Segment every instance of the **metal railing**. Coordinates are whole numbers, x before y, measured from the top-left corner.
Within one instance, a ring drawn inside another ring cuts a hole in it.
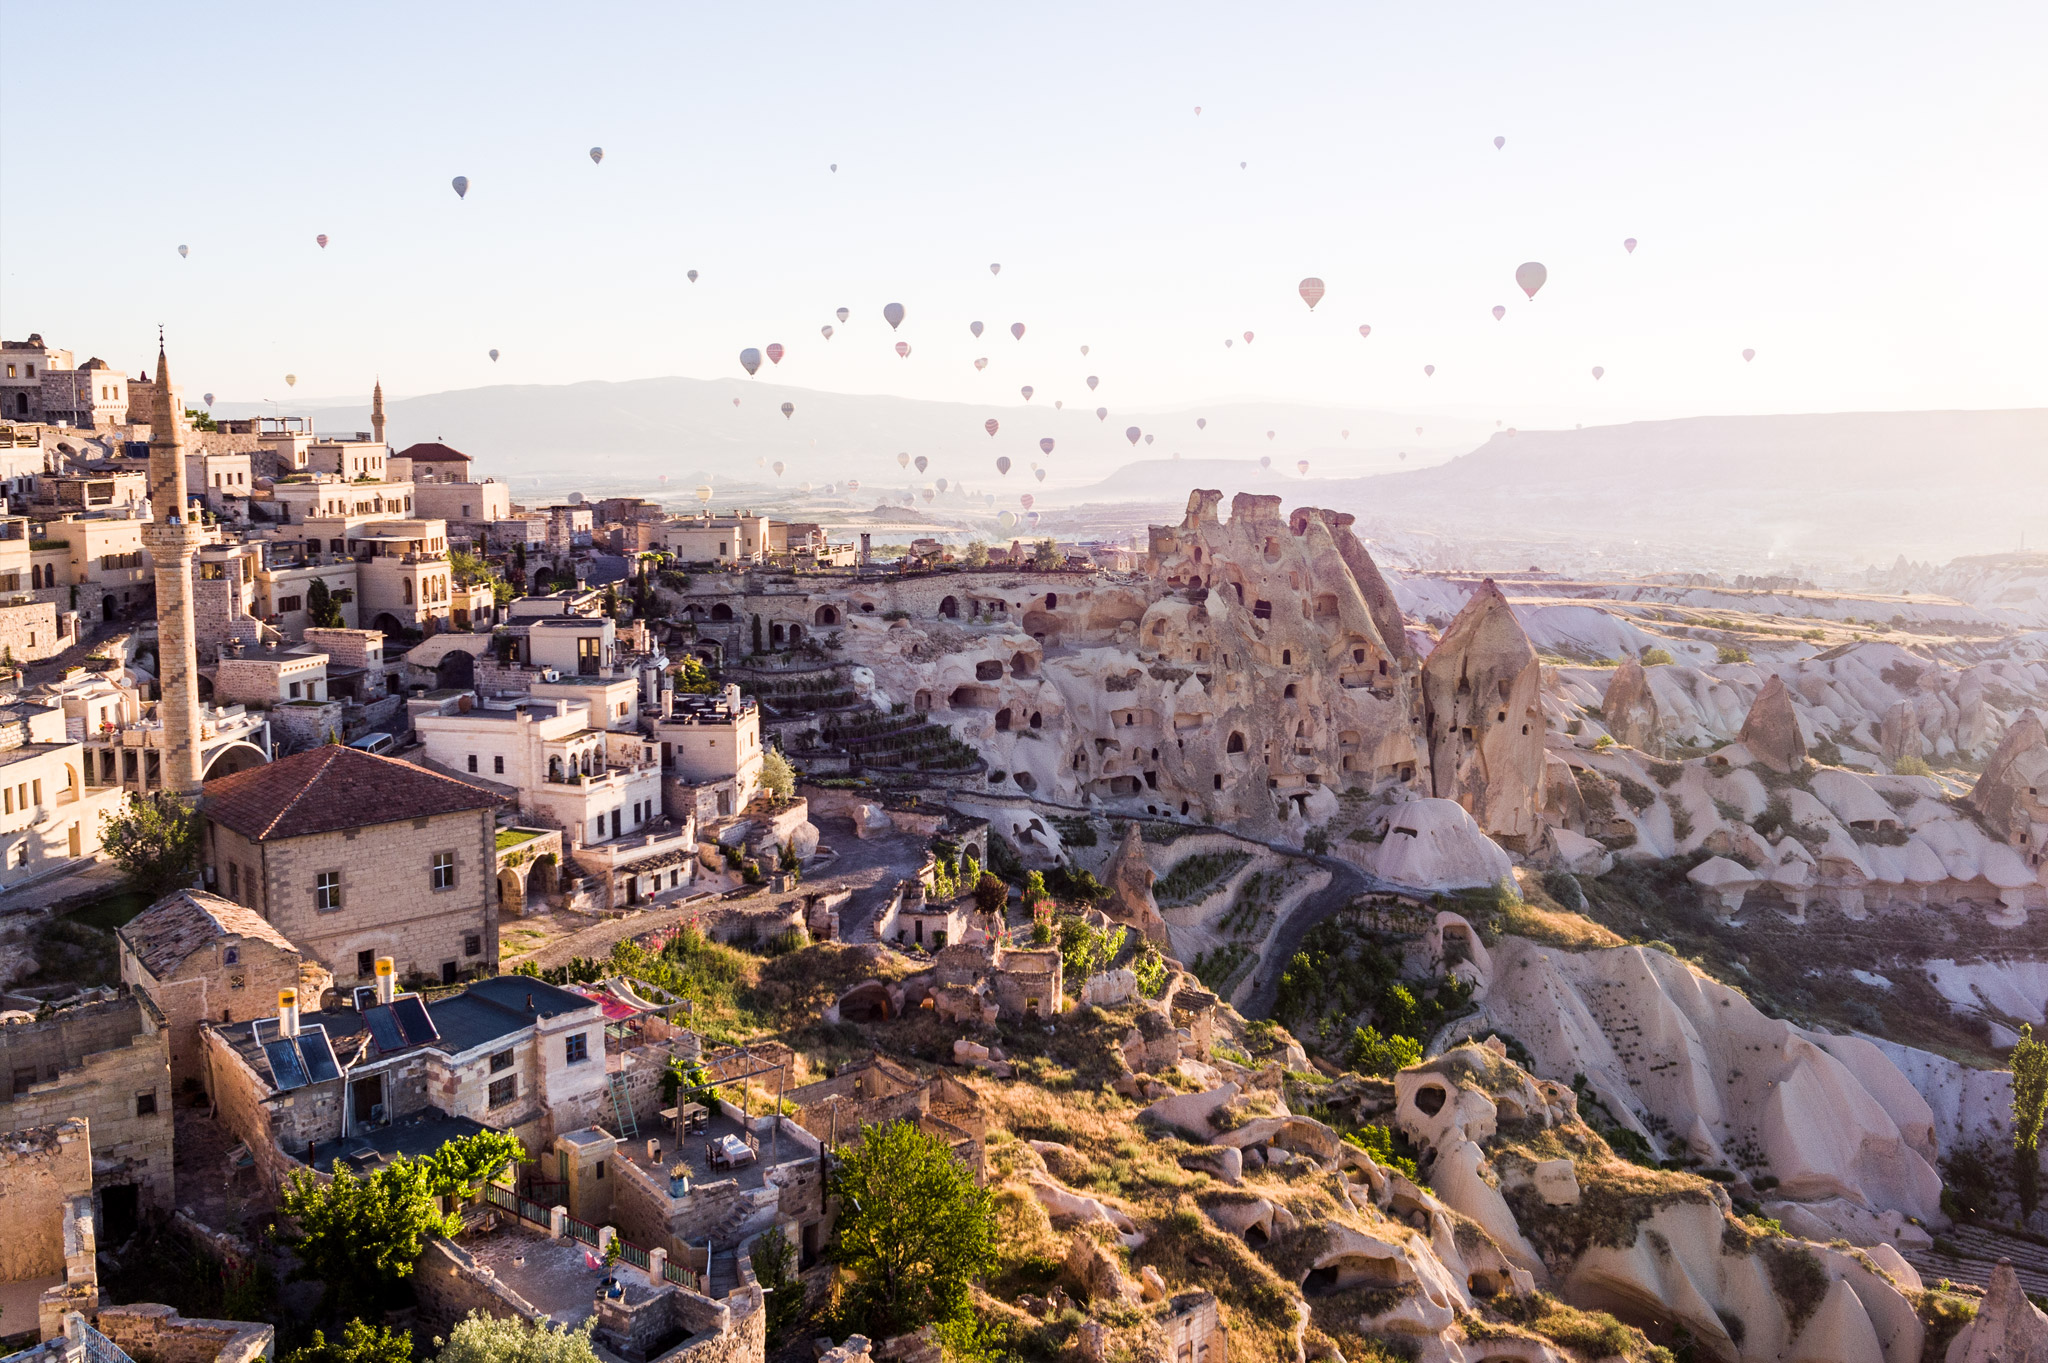
[[[598,1245],[598,1228],[590,1224],[570,1216],[565,1218],[565,1231],[570,1238],[592,1246]]]
[[[614,1242],[619,1247],[619,1257],[629,1264],[644,1271],[650,1268],[650,1258],[648,1250],[617,1237]]]
[[[664,1263],[663,1276],[665,1280],[693,1291],[702,1291],[701,1277],[690,1269],[684,1267],[672,1261]]]

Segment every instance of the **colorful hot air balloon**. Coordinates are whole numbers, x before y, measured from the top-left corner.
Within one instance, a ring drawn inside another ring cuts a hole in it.
[[[1194,112],[1198,117],[1202,111],[1202,106],[1194,106]]]
[[[836,174],[837,167],[836,163],[830,163],[829,169],[831,172]]]
[[[737,397],[732,398],[733,406],[737,407],[741,404],[741,400]]]
[[[1248,331],[1243,334],[1243,339],[1248,346],[1254,340],[1254,332]]]
[[[1600,366],[1594,366],[1591,371],[1593,377],[1597,381],[1603,377],[1604,373],[1604,367]]]
[[[499,358],[500,353],[498,349],[494,348],[489,351],[489,358],[495,363]]]
[[[786,419],[792,417],[794,409],[794,404],[786,400],[781,406],[780,410]]]
[[[1049,455],[1055,447],[1055,442],[1053,438],[1049,437],[1044,437],[1039,441],[1039,445],[1043,454]]]
[[[860,487],[860,482],[856,479],[849,479],[846,483],[847,492],[858,492]]]
[[[839,322],[844,323],[848,320],[850,313],[849,308],[841,307],[836,310],[836,317]]]
[[[209,392],[202,395],[204,404],[209,408],[214,404],[214,394]]]
[[[785,464],[781,461],[776,461],[772,466],[772,470],[776,476],[780,477],[785,470]]]
[[[708,504],[713,495],[713,489],[709,484],[696,486],[695,495],[701,504]]]
[[[979,371],[985,370],[988,361],[986,357],[982,357],[974,360],[974,367]]]
[[[1623,244],[1626,252],[1632,254],[1637,244],[1637,239],[1631,237],[1624,240]]]
[[[990,417],[984,423],[984,427],[989,436],[993,438],[996,434],[999,428],[999,423],[997,419]]]
[[[1012,324],[1010,329],[1014,339],[1020,340],[1026,329],[1024,323],[1018,322]]]
[[[1145,433],[1144,440],[1147,445],[1150,445],[1154,443],[1155,437],[1153,433]]]
[[[991,263],[989,267],[991,271],[992,275],[998,275],[1002,266],[998,263]]]
[[[1095,413],[1100,421],[1106,419],[1107,413],[1106,407],[1098,407]]]
[[[834,333],[834,329],[830,324],[826,324],[821,327],[821,334],[823,338],[829,341],[832,337]]]
[[[327,247],[330,238],[324,233],[316,236],[316,241],[319,247],[323,249]]]
[[[1416,435],[1420,436],[1423,432],[1423,428],[1419,427],[1414,428]]]
[[[1398,460],[1405,461],[1406,457],[1406,453],[1404,450],[1397,455]]]
[[[949,483],[947,478],[941,477],[936,480],[936,488],[938,492],[943,493],[948,490]]]
[[[1435,367],[1432,363],[1424,366],[1424,371],[1426,376],[1432,376],[1435,371]]]
[[[1063,408],[1063,400],[1055,400],[1054,405],[1056,410]]]
[[[594,146],[589,149],[589,153],[590,158],[594,164],[601,163],[604,153],[602,147]]]
[[[1274,440],[1276,433],[1270,430],[1265,434],[1267,434],[1269,441]]]
[[[1231,348],[1234,344],[1234,338],[1226,338],[1224,344],[1227,348]]]
[[[895,345],[894,349],[900,358],[907,358],[911,351],[909,343],[902,341],[898,341]]]
[[[764,350],[771,363],[778,364],[786,350],[780,343],[772,343]]]
[[[1270,469],[1272,461],[1270,456],[1262,456],[1259,461],[1262,469]]]
[[[1358,329],[1362,338],[1369,337],[1372,329],[1370,325],[1361,325]]]
[[[1093,391],[1097,388],[1099,381],[1098,376],[1091,375],[1086,378],[1086,383],[1088,388]]]
[[[1035,500],[1033,495],[1028,492],[1020,495],[1020,504],[1028,510],[1033,506]]]
[[[1504,147],[1505,140],[1504,136],[1497,136],[1493,139],[1493,143],[1497,151]]]
[[[1297,462],[1297,468],[1300,475],[1305,476],[1309,467],[1309,461],[1304,459]]]
[[[1197,424],[1198,430],[1206,429],[1206,418],[1204,417],[1197,418]]]
[[[1745,348],[1742,353],[1746,363],[1754,360],[1755,350]]]
[[[898,454],[897,459],[900,467],[907,467],[910,461],[910,457],[907,452]]]
[[[1325,293],[1325,284],[1320,278],[1308,277],[1300,281],[1297,290],[1312,312]]]
[[[288,386],[295,386],[296,382],[296,375],[288,373],[284,377]]]
[[[1031,529],[1035,530],[1039,524],[1041,519],[1041,514],[1035,511],[1028,511],[1026,519]]]
[[[1035,389],[1030,385],[1024,385],[1020,390],[1024,399],[1028,402],[1033,395]]]
[[[466,193],[470,183],[468,177],[461,175],[452,178],[451,185],[460,198],[466,198]]]
[[[1247,168],[1248,164],[1247,162],[1241,161],[1240,164],[1240,169],[1243,170]]]
[[[1090,347],[1084,344],[1079,347],[1080,354],[1085,358],[1089,353]]]
[[[899,303],[891,303],[884,306],[883,313],[893,330],[900,326],[905,314],[903,306]]]
[[[1503,319],[1506,314],[1506,307],[1499,305],[1495,305],[1491,310],[1493,317],[1497,322]]]
[[[1539,262],[1526,262],[1518,267],[1515,273],[1516,283],[1522,288],[1531,300],[1547,280],[1547,269]]]
[[[189,257],[189,246],[181,244],[178,248],[178,252],[183,259]]]
[[[1012,465],[1011,459],[1007,456],[1001,456],[995,461],[1000,475],[1006,475]]]
[[[1340,430],[1340,437],[1344,439],[1348,440],[1349,433],[1348,429]]]
[[[688,280],[694,284],[699,279],[699,271],[692,269],[686,272]]]
[[[928,457],[920,455],[914,461],[916,468],[921,475],[928,469],[929,461]]]
[[[1141,437],[1142,433],[1141,429],[1136,426],[1132,426],[1127,429],[1125,433],[1128,440],[1131,444],[1135,445]]]
[[[1042,468],[1034,469],[1034,476],[1038,482],[1043,483],[1047,475],[1047,471]]]
[[[983,334],[984,326],[982,322],[978,321],[970,322],[970,331],[971,335],[978,339]]]
[[[999,527],[1005,530],[1011,529],[1017,522],[1016,514],[1005,509],[997,518]]]
[[[750,347],[742,350],[739,357],[742,366],[750,376],[755,374],[761,361],[761,353],[758,349]]]

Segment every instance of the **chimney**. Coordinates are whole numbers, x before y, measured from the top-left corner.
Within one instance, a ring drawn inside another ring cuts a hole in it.
[[[278,1020],[280,1037],[293,1038],[299,1036],[299,1009],[296,989],[283,987],[278,993]]]
[[[659,693],[659,715],[664,720],[672,718],[674,714],[675,690],[671,679],[664,673]]]
[[[395,963],[392,957],[376,957],[374,964],[376,995],[378,1004],[390,1004],[395,996]]]

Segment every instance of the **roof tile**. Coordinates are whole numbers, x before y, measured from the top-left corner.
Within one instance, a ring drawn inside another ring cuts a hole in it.
[[[493,809],[502,803],[500,797],[477,786],[402,761],[332,744],[205,782],[202,809],[208,818],[254,840],[266,841],[320,834],[463,811]]]

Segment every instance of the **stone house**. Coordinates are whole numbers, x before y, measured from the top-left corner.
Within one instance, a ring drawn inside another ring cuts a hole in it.
[[[66,1310],[91,1314],[98,1306],[92,1165],[89,1123],[80,1116],[0,1134],[0,1206],[7,1208],[8,1234],[0,1238],[0,1295],[11,1299],[3,1328],[13,1335],[25,1330],[24,1297],[36,1304],[40,1339],[53,1337]]]
[[[63,706],[25,702],[0,706],[0,889],[12,888],[53,874],[99,851],[100,815],[119,806],[120,792],[91,788],[83,745],[72,737]]]
[[[174,1204],[172,1084],[169,1060],[169,1034],[157,1009],[144,995],[131,994],[61,1008],[44,1017],[0,1028],[0,1132],[85,1118],[92,1132],[92,1187],[98,1201],[98,1226],[103,1239],[117,1243],[133,1231],[143,1210],[169,1211]]]
[[[973,912],[973,900],[963,898],[948,902],[929,897],[924,885],[915,880],[899,881],[888,903],[877,916],[873,929],[876,939],[933,951],[962,942]]]
[[[336,745],[327,745],[206,783],[203,795],[202,861],[213,892],[254,909],[298,948],[346,981],[370,980],[377,957],[391,956],[404,976],[453,983],[465,973],[495,968],[498,959],[494,816],[501,799],[479,787],[406,763]]]
[[[272,925],[252,910],[203,890],[180,890],[150,906],[116,931],[122,983],[148,997],[165,1021],[174,1083],[202,1077],[206,1063],[199,1033],[202,1021],[239,1022],[270,1015],[280,991],[314,985],[306,991],[317,998],[325,972],[314,968],[315,980],[305,982],[303,954]]]
[[[980,1177],[985,1171],[986,1122],[974,1092],[947,1075],[922,1076],[876,1053],[866,1059],[843,1065],[831,1078],[790,1091],[784,1097],[798,1109],[794,1120],[832,1150],[857,1139],[865,1126],[911,1121],[927,1133],[947,1141],[956,1155]]]

